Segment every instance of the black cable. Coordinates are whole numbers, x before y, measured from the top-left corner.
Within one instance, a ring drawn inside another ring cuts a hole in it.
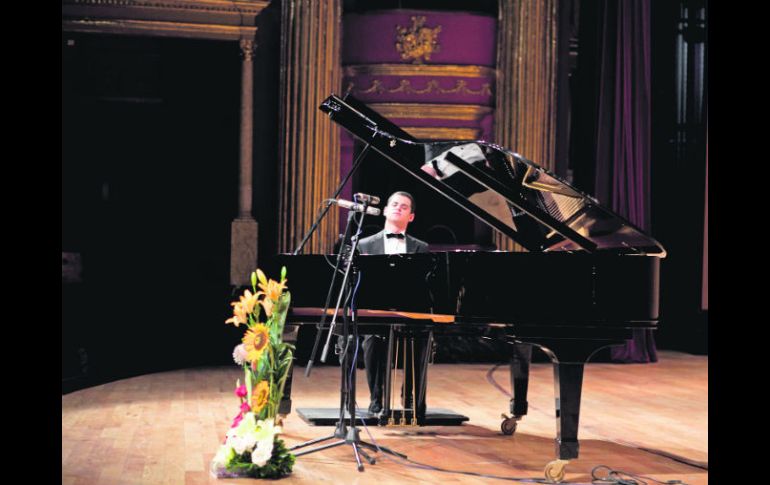
[[[366,421],[362,419],[362,424],[372,443],[380,453],[379,457],[384,457],[399,465],[425,470],[494,479],[525,483],[552,483],[544,478],[516,477],[510,477],[460,470],[451,470],[425,464],[406,458],[397,457],[398,460],[383,451],[369,430]],[[665,485],[689,485],[681,480],[660,481],[649,477],[633,474],[618,470],[614,470],[605,465],[598,465],[591,470],[592,481],[590,485],[650,485],[644,479]],[[492,374],[501,364],[496,364],[487,374],[488,380],[505,394],[510,394],[490,378]],[[562,481],[561,484],[568,485],[589,485],[579,482]],[[597,471],[601,469],[609,470],[605,477],[597,476]],[[358,403],[354,401],[357,415],[360,410]],[[356,343],[355,356],[358,352],[358,343]],[[348,377],[352,376],[352,367]]]
[[[513,399],[513,395],[511,392],[504,388],[494,380],[493,374],[496,369],[504,364],[496,364],[487,372],[486,376],[487,382],[496,388],[502,393],[508,397]],[[541,410],[534,406],[533,407],[530,403],[529,408],[534,410],[541,411]]]
[[[680,480],[659,481],[649,477],[632,474],[618,470],[614,470],[605,465],[598,465],[592,469],[591,473],[593,479],[592,483],[599,484],[640,485],[649,485],[644,480],[636,481],[635,478],[651,480],[657,483],[668,485],[677,485],[675,484],[688,485]],[[695,467],[707,470],[709,469],[693,463],[667,454],[644,448],[628,443],[636,449],[652,453]],[[505,389],[494,380],[493,375],[494,371],[503,364],[496,364],[487,372],[486,377],[488,382],[508,397],[512,397],[512,393]],[[596,477],[596,471],[605,467],[608,471],[607,477]],[[619,475],[623,475],[634,478],[624,478]]]
[[[397,457],[401,460],[408,463],[400,462],[392,457],[387,453],[383,453],[376,440],[372,435],[368,428],[364,420],[362,420],[365,429],[372,443],[382,455],[397,464],[414,468],[449,473],[453,473],[472,476],[527,483],[550,483],[544,478],[514,477],[508,477],[492,475],[475,472],[456,470],[449,470],[421,463],[405,458]],[[581,485],[574,482],[560,482],[566,485]],[[359,409],[357,403],[356,404],[356,409]]]
[[[687,465],[704,470],[708,471],[708,466],[686,458],[677,456],[660,450],[655,450],[647,448],[637,447],[642,451],[664,457]]]
[[[648,485],[648,482],[642,479],[650,480],[657,483],[667,485],[688,485],[680,480],[676,480],[660,481],[650,477],[633,474],[619,470],[614,470],[605,465],[599,465],[591,469],[592,483],[598,485],[602,484],[623,485]],[[597,470],[604,469],[608,471],[606,476],[602,477],[597,476]]]
[[[305,369],[305,377],[309,377],[323,332],[329,306],[336,278],[338,274],[345,274],[337,271],[342,260],[343,248],[341,244],[340,250],[337,256],[337,261],[333,271],[332,278],[327,295],[320,321],[316,326],[318,330],[314,343],[310,358]],[[351,229],[350,219],[345,230],[345,238]],[[360,226],[363,219],[358,221],[359,227],[356,235],[360,234],[361,230]],[[334,318],[336,319],[336,312],[339,308],[335,308],[335,313]],[[328,332],[332,331],[331,324]],[[322,361],[326,357],[322,354]],[[340,291],[345,290],[341,287]]]
[[[513,397],[512,393],[505,389],[494,380],[493,375],[494,371],[499,367],[504,364],[496,364],[487,372],[486,377],[487,381],[493,386],[499,390],[505,395],[511,398]]]

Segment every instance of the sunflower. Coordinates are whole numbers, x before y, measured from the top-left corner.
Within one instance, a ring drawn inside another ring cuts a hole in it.
[[[269,384],[267,380],[263,380],[258,383],[257,387],[253,390],[252,395],[251,406],[252,412],[257,413],[261,411],[268,402],[269,392]]]
[[[242,340],[247,353],[247,361],[254,362],[258,361],[269,342],[268,328],[262,324],[257,324],[246,333]]]

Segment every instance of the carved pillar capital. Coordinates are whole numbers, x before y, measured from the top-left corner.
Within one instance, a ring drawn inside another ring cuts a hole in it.
[[[253,39],[243,38],[239,40],[239,44],[243,61],[248,62],[252,61],[254,56],[254,52],[256,44]]]

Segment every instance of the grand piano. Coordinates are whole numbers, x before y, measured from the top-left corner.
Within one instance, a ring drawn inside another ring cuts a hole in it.
[[[659,319],[659,285],[660,263],[667,253],[660,244],[631,223],[549,171],[507,149],[484,141],[421,142],[351,96],[341,98],[331,95],[319,108],[373,151],[432,188],[438,197],[444,197],[525,248],[526,252],[484,251],[448,251],[417,254],[357,256],[356,267],[362,276],[356,295],[359,325],[375,328],[395,324],[427,328],[441,334],[478,335],[501,339],[511,344],[511,382],[514,394],[509,404],[511,414],[501,426],[508,435],[527,412],[527,385],[533,345],[549,356],[555,373],[556,459],[546,466],[546,476],[559,480],[568,461],[579,456],[578,428],[584,365],[598,350],[630,340],[634,329],[655,329]],[[318,310],[323,307],[333,270],[329,255],[285,254],[275,259],[276,266],[286,265],[293,284],[290,323],[318,323]],[[401,287],[399,292],[382,291],[383,287]]]

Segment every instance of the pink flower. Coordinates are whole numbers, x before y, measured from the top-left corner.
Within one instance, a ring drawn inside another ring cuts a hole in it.
[[[236,428],[243,418],[243,415],[239,413],[234,419],[232,424],[231,427],[232,428]]]
[[[245,385],[242,385],[237,388],[236,387],[235,394],[240,398],[242,398],[247,396],[247,389]]]
[[[243,402],[245,403],[242,403],[240,409],[241,409],[241,413],[245,413],[249,412],[251,408],[247,402]]]

